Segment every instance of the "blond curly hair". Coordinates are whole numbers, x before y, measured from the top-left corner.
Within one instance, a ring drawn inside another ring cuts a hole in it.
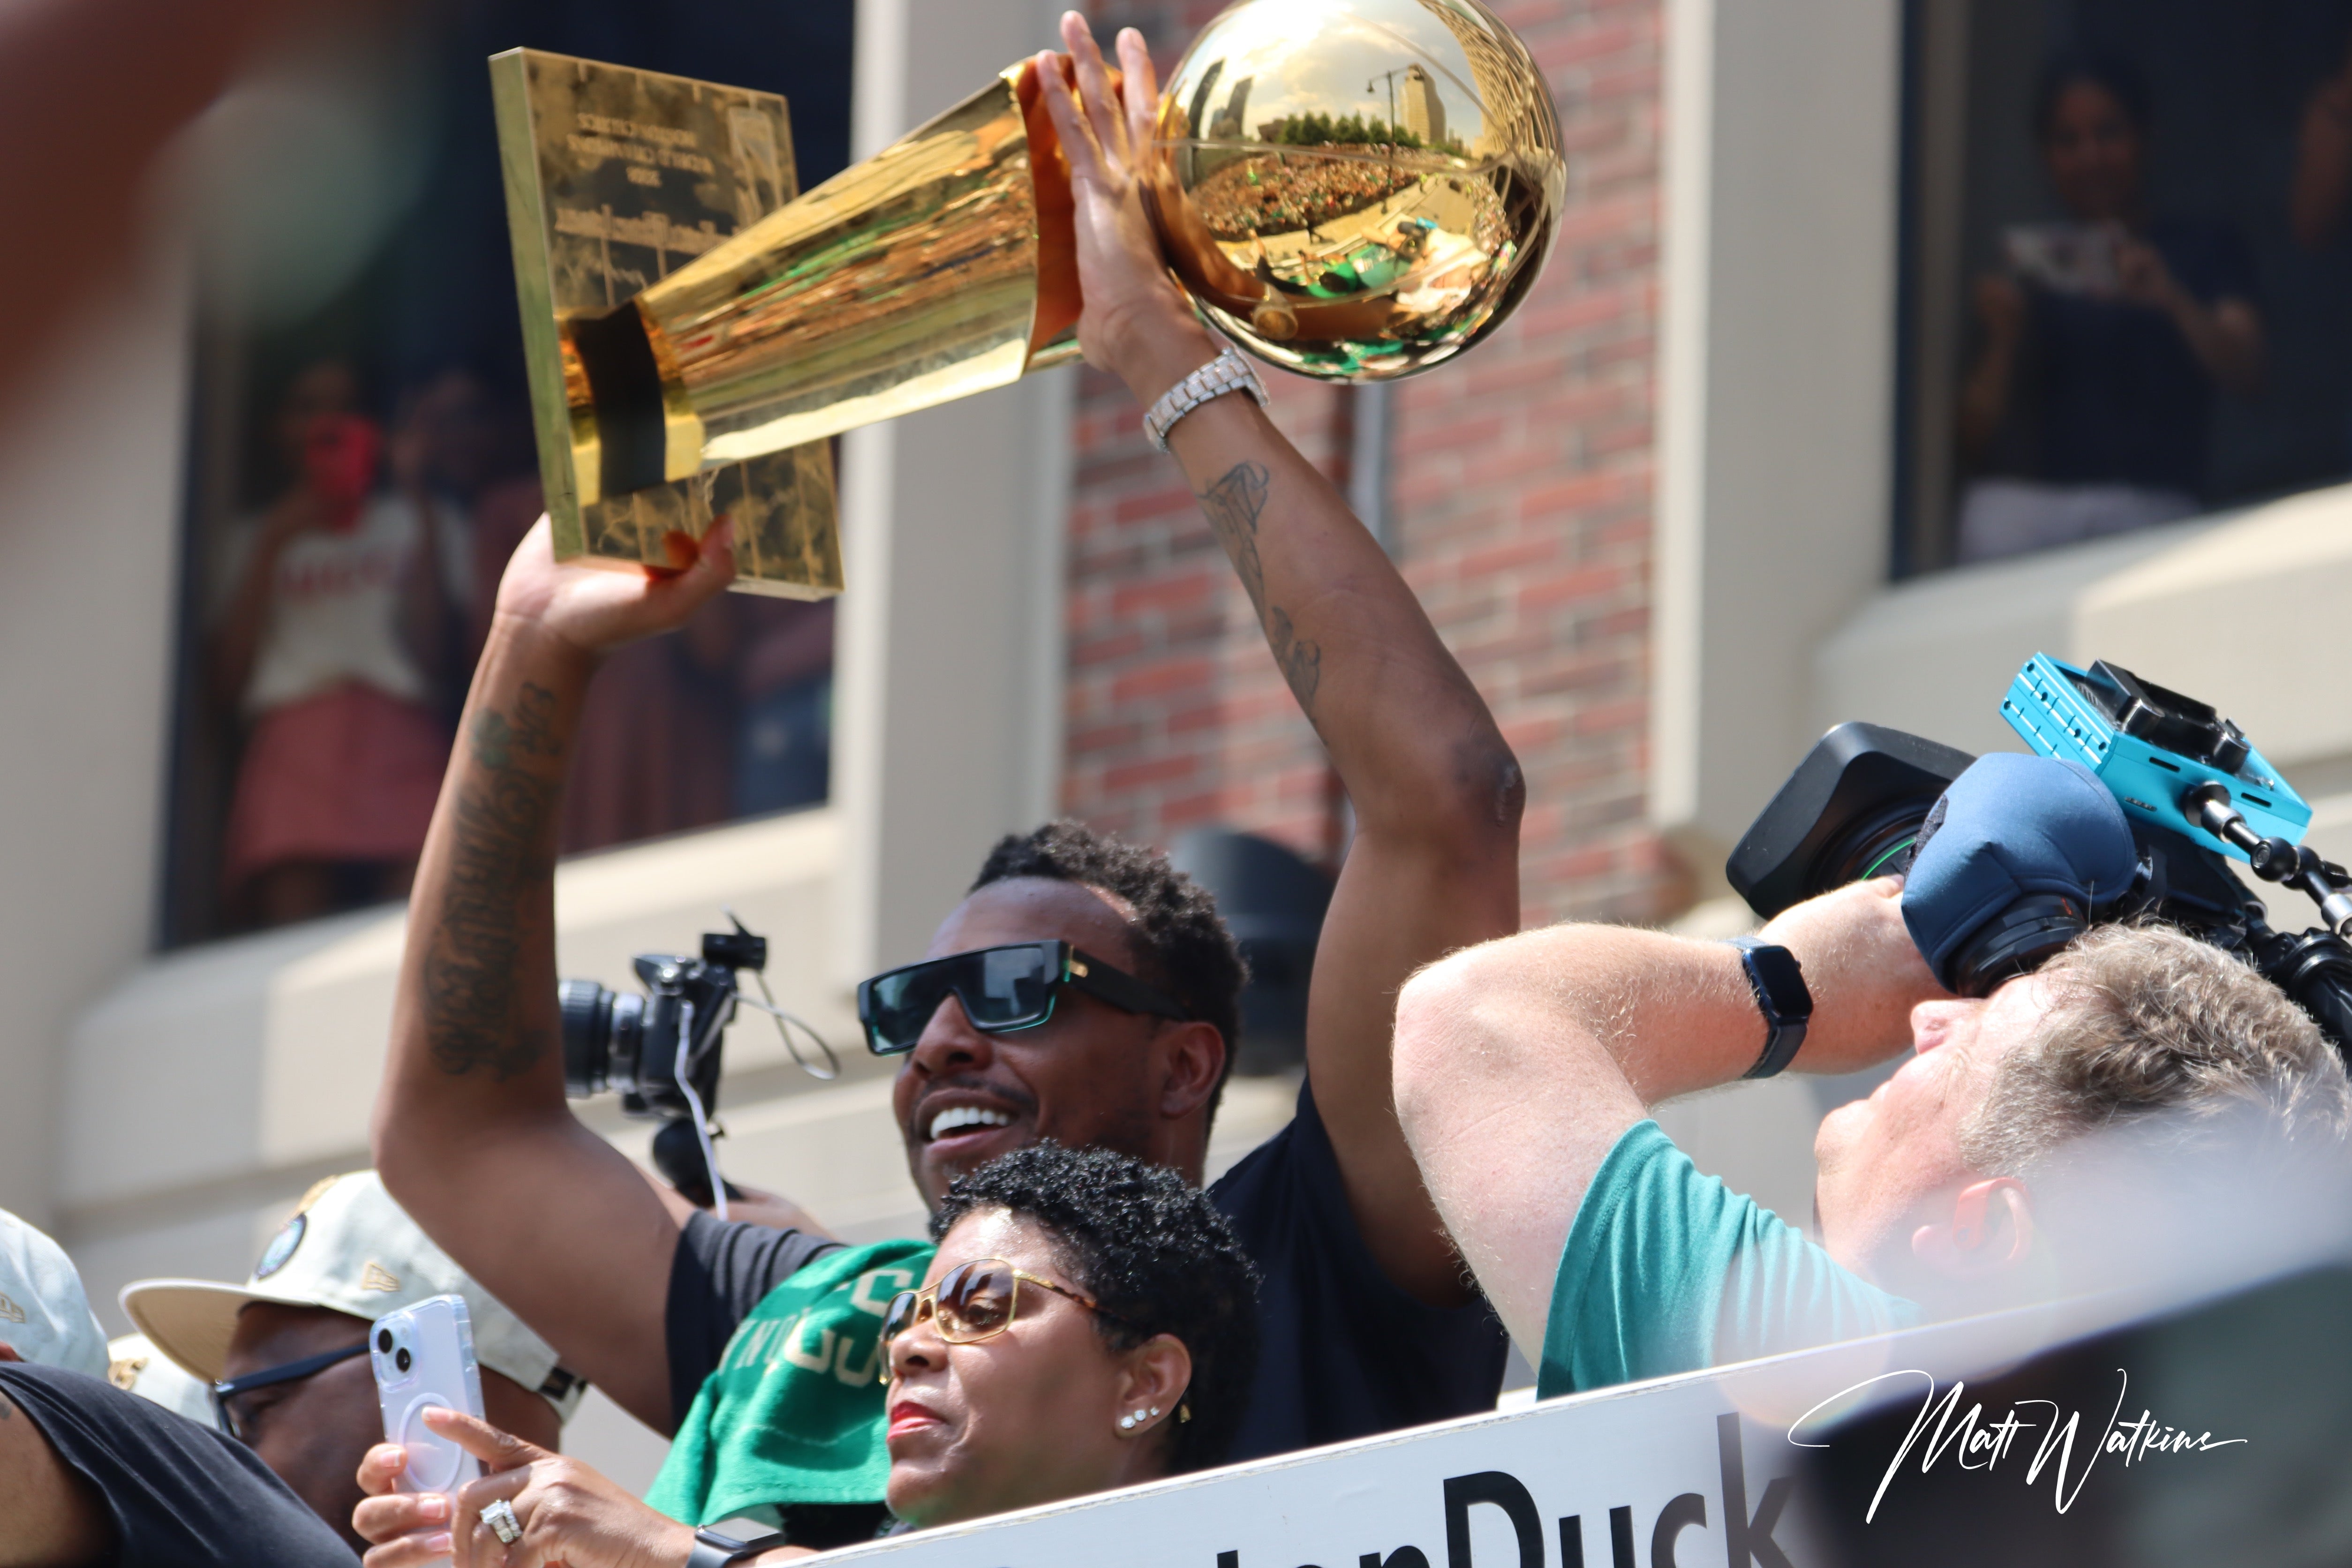
[[[1985,1099],[1959,1129],[1960,1151],[1972,1169],[1988,1175],[2024,1175],[2088,1133],[2114,1131],[2147,1134],[2152,1154],[2189,1160],[2256,1147],[2326,1156],[2344,1144],[2352,1125],[2352,1085],[2336,1053],[2309,1017],[2285,994],[2241,960],[2167,926],[2139,924],[2095,927],[2040,972],[2054,994],[2035,1037],[2000,1059]]]

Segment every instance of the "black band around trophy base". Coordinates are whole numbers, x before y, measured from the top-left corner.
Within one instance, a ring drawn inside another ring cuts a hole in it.
[[[600,317],[578,317],[570,325],[572,341],[588,380],[593,403],[601,457],[601,494],[612,497],[665,483],[667,439],[662,377],[643,316],[633,301]]]

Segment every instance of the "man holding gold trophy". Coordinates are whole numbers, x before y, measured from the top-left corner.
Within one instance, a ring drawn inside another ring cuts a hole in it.
[[[1349,789],[1358,825],[1316,957],[1299,1119],[1209,1193],[1259,1267],[1261,1363],[1229,1458],[1254,1458],[1491,1408],[1507,1350],[1498,1322],[1470,1292],[1403,1142],[1390,1097],[1389,1043],[1397,990],[1422,963],[1517,928],[1520,773],[1491,715],[1379,544],[1265,416],[1256,374],[1202,319],[1276,364],[1339,380],[1384,379],[1443,362],[1490,330],[1532,285],[1557,216],[1564,175],[1548,93],[1522,46],[1475,0],[1244,0],[1212,22],[1160,92],[1140,36],[1118,39],[1125,97],[1076,13],[1062,20],[1066,56],[1046,53],[863,165],[714,245],[627,303],[550,319],[539,407],[551,510],[509,563],[418,875],[374,1146],[385,1183],[438,1243],[626,1409],[677,1439],[647,1508],[544,1468],[559,1462],[488,1445],[494,1472],[457,1500],[383,1495],[361,1510],[375,1564],[497,1560],[737,1561],[693,1529],[745,1515],[781,1524],[793,1551],[870,1536],[889,1473],[877,1314],[930,1267],[929,1247],[906,1241],[846,1251],[818,1233],[719,1223],[646,1178],[565,1109],[555,1005],[551,862],[568,747],[586,687],[605,650],[678,626],[746,568],[742,539],[698,478],[789,445],[1005,381],[1076,348],[1128,384],[1153,444],[1177,458],[1257,611],[1272,652]],[[905,1056],[893,1097],[913,1174],[928,1203],[993,1157],[1041,1140],[1117,1150],[1201,1181],[1210,1121],[1231,1058],[1240,965],[1205,897],[1143,852],[1064,824],[1001,846],[921,964],[877,977],[860,1000],[871,1047]],[[1044,1017],[996,1018],[974,985],[1000,957],[1064,943]],[[1360,99],[1372,65],[1411,75],[1396,118],[1343,127],[1317,107],[1318,72]],[[683,487],[677,528],[590,531],[585,510],[659,487]],[[800,553],[786,591],[825,592],[830,584]],[[848,319],[885,342],[858,362],[840,332]],[[814,322],[777,303],[798,291],[834,313]],[[1014,1486],[996,1508],[1053,1500]]]

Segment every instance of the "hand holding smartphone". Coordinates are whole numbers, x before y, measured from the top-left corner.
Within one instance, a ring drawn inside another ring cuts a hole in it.
[[[2117,291],[2119,278],[2117,257],[2119,237],[2116,226],[2107,224],[2045,223],[2012,226],[2003,230],[2003,247],[2011,274],[2056,294],[2106,297]]]
[[[480,1462],[453,1441],[431,1430],[422,1417],[431,1408],[458,1410],[480,1419],[485,1414],[467,1310],[462,1297],[447,1293],[378,1318],[371,1327],[369,1343],[386,1440],[405,1449],[408,1462],[396,1485],[403,1493],[451,1492],[481,1475]]]

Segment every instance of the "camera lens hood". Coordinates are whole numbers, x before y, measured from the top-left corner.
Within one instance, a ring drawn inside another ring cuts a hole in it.
[[[1901,869],[1920,822],[1938,796],[1974,761],[1969,753],[1885,726],[1847,721],[1832,729],[1812,748],[1742,837],[1725,866],[1729,883],[1759,916],[1768,920],[1797,903],[1851,881]]]

